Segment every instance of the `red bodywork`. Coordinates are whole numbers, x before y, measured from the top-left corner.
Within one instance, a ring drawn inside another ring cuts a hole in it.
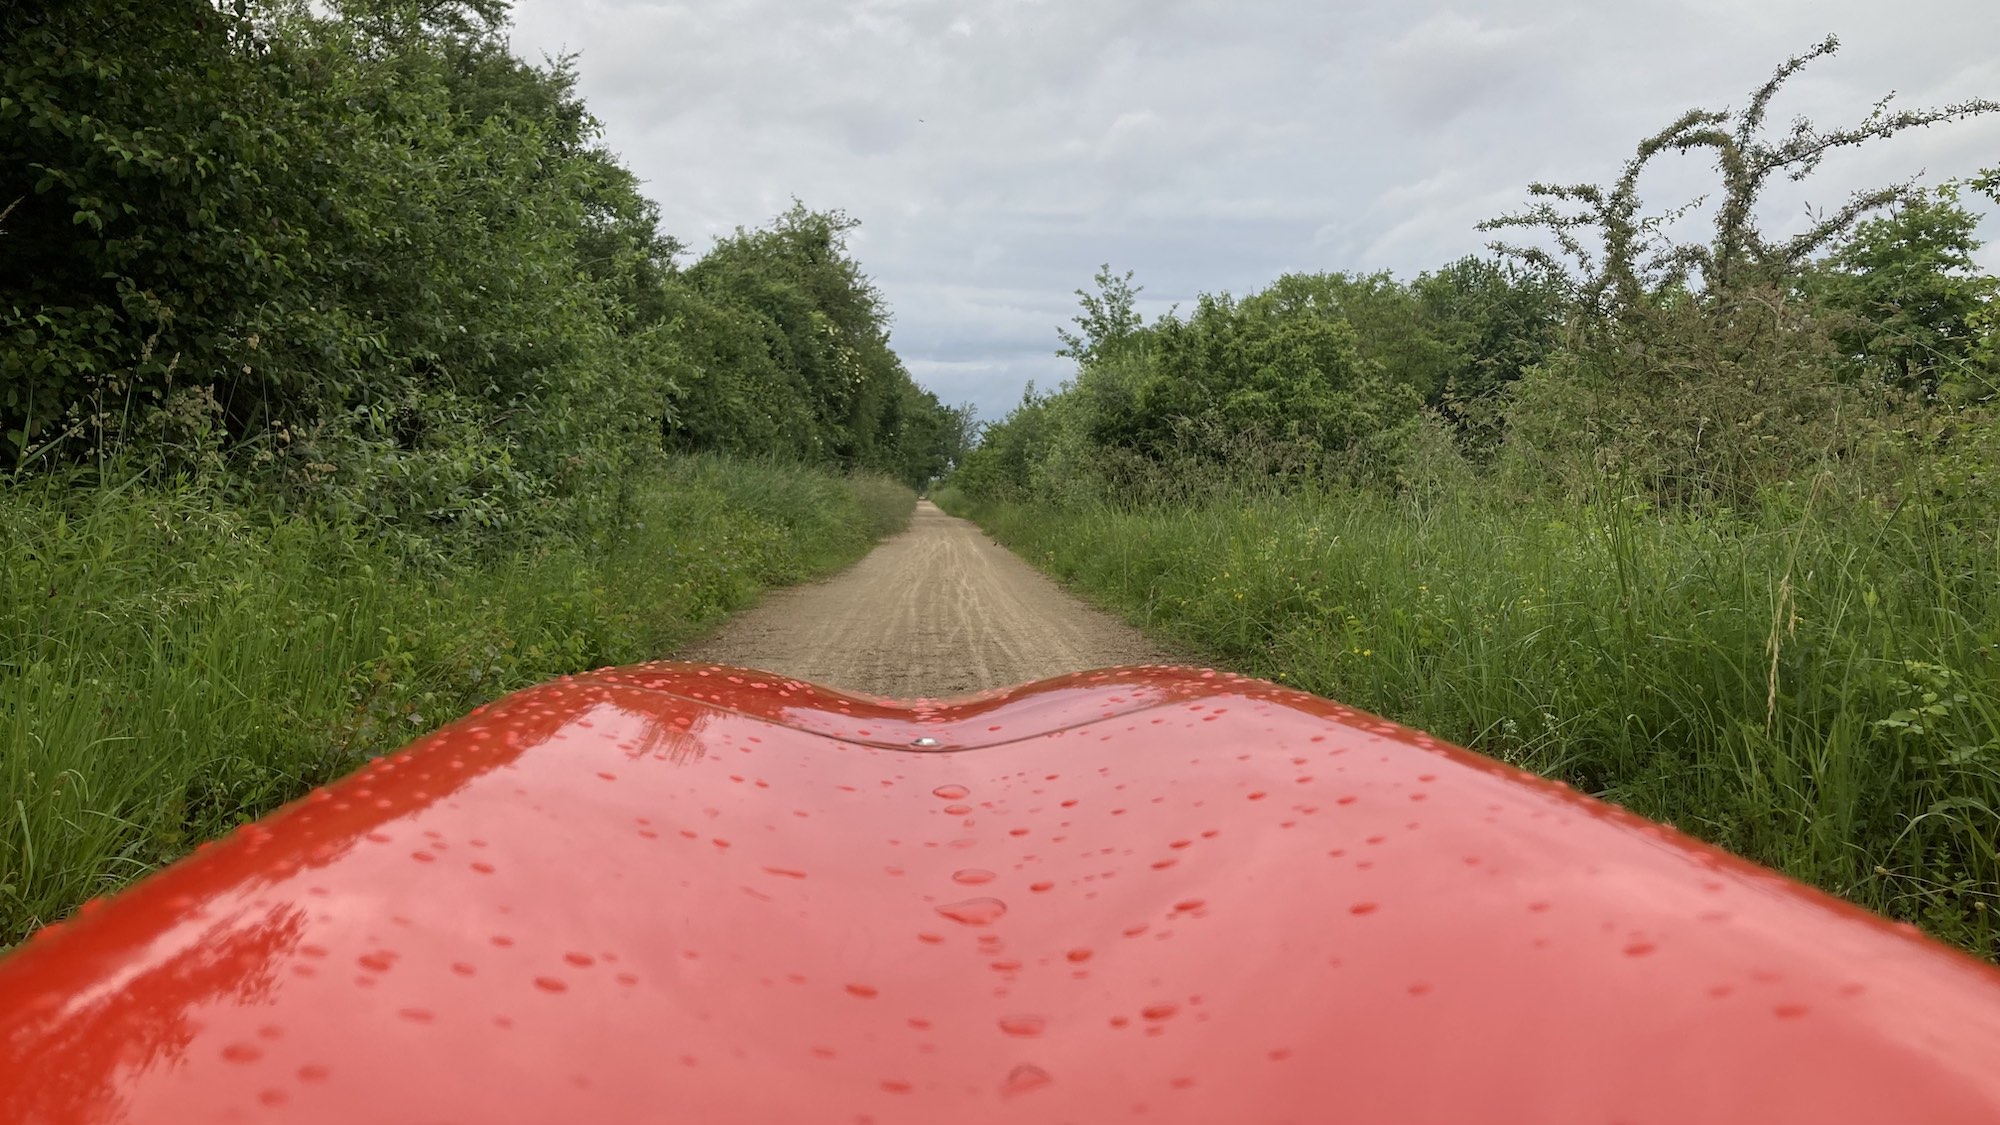
[[[849,1123],[1561,1123],[2000,1122],[2000,972],[1632,814],[1364,714],[1268,683],[1191,669],[1112,669],[941,704],[856,698],[745,670],[661,663],[576,677],[510,696],[47,930],[0,966],[0,1122],[15,1123]]]

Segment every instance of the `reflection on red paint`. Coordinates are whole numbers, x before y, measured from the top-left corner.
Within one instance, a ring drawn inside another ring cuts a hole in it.
[[[551,1122],[770,1121],[976,1122],[1154,1122],[2000,1120],[2000,973],[1658,826],[1372,717],[1274,685],[1196,669],[1118,668],[955,701],[861,699],[755,671],[665,663],[577,676],[509,697],[147,880],[0,961],[0,1122]]]

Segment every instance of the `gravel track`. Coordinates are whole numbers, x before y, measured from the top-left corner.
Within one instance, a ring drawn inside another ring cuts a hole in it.
[[[986,536],[975,524],[947,515],[927,501],[920,501],[909,529],[886,540],[855,566],[823,582],[771,592],[754,608],[728,622],[718,632],[677,654],[681,658],[757,668],[852,692],[899,698],[938,698],[1002,687],[1078,670],[1173,659],[1161,647],[1115,617],[1087,605]]]

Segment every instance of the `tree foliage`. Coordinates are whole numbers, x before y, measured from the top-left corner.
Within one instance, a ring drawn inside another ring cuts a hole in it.
[[[1079,335],[1064,331],[1064,353],[1079,360],[1077,377],[1052,396],[1029,396],[1004,420],[988,428],[955,482],[974,495],[1074,495],[1107,490],[1158,494],[1187,479],[1222,474],[1292,482],[1326,474],[1354,480],[1393,480],[1427,410],[1443,425],[1472,429],[1502,391],[1548,351],[1557,306],[1552,289],[1540,276],[1496,262],[1468,259],[1406,284],[1386,274],[1290,274],[1250,296],[1202,295],[1185,317],[1174,311],[1147,325],[1131,312],[1131,276],[1100,271],[1096,295],[1080,290]]]
[[[1961,205],[1959,189],[1948,187],[1909,197],[1889,214],[1863,222],[1804,280],[1804,287],[1828,313],[1840,314],[1832,335],[1857,377],[1886,383],[1906,393],[1961,402],[1985,399],[2000,391],[2000,373],[1986,344],[1991,333],[1991,311],[2000,292],[2000,280],[1981,273],[1973,256],[1983,246],[1975,233],[1980,217]]]
[[[634,177],[605,148],[566,59],[530,65],[507,49],[505,0],[243,0],[54,0],[0,9],[0,369],[0,468],[19,476],[122,457],[159,468],[225,474],[273,496],[429,537],[537,526],[615,494],[635,460],[658,448],[725,448],[926,479],[955,459],[953,414],[910,380],[888,347],[886,310],[841,243],[853,221],[797,207],[765,230],[741,232],[686,269]]]
[[[1107,262],[1093,279],[1098,287],[1096,294],[1084,289],[1075,290],[1083,311],[1071,321],[1078,327],[1076,333],[1060,327],[1056,330],[1063,345],[1055,354],[1082,362],[1103,359],[1131,339],[1144,322],[1136,308],[1136,300],[1143,287],[1132,285],[1133,272],[1128,270],[1122,276],[1114,274]]]

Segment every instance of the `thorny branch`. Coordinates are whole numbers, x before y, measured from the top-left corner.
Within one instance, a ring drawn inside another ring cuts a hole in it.
[[[1916,193],[1910,182],[1855,194],[1842,208],[1820,217],[1806,233],[1772,244],[1755,225],[1755,207],[1770,177],[1782,171],[1789,180],[1803,180],[1834,150],[1859,145],[1907,130],[2000,111],[2000,101],[1973,99],[1937,108],[1891,111],[1892,94],[1880,100],[1859,124],[1823,131],[1807,118],[1798,117],[1780,142],[1766,139],[1764,129],[1771,103],[1787,81],[1816,60],[1838,52],[1838,38],[1830,36],[1811,49],[1786,60],[1739,111],[1694,109],[1641,143],[1613,186],[1534,184],[1528,193],[1541,201],[1523,211],[1482,222],[1482,230],[1537,229],[1552,241],[1557,251],[1495,242],[1493,249],[1570,280],[1585,306],[1617,317],[1647,300],[1684,287],[1716,298],[1772,271],[1788,272],[1872,212],[1898,204]],[[1637,182],[1653,160],[1664,153],[1685,154],[1700,149],[1713,152],[1725,192],[1707,245],[1675,242],[1666,232],[1703,199],[1661,214],[1642,216]]]

